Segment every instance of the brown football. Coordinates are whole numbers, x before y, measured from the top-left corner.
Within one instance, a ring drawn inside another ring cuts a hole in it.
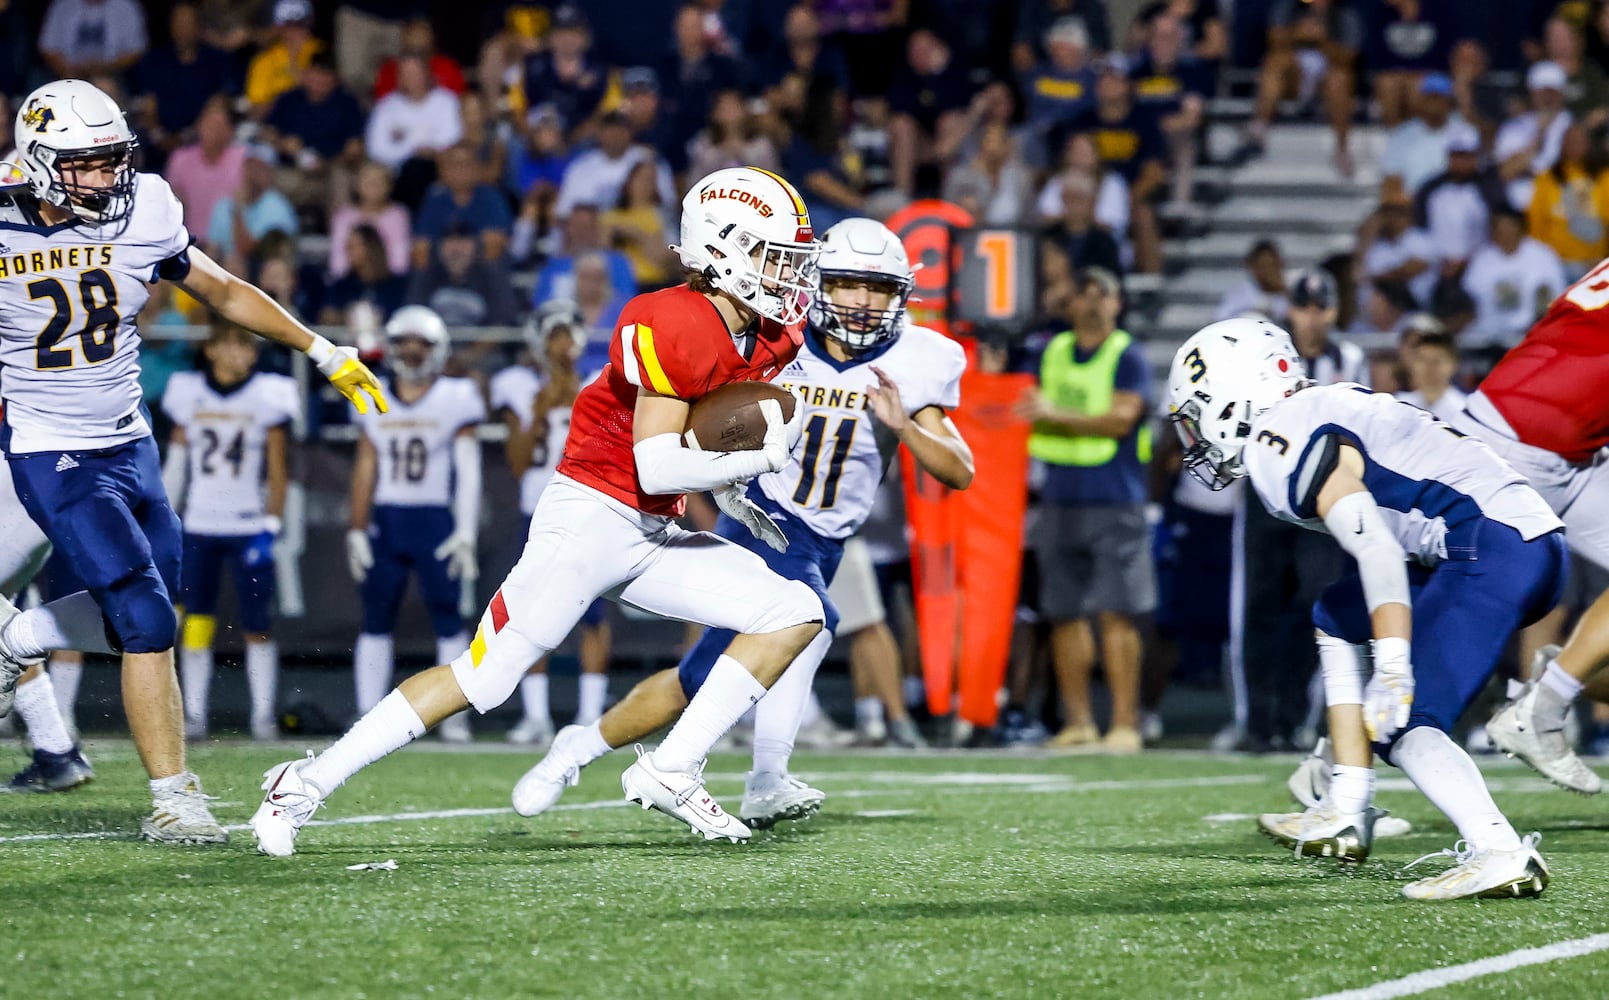
[[[728,384],[716,389],[702,397],[692,405],[687,424],[688,429],[696,438],[699,447],[707,451],[725,452],[754,450],[762,447],[766,423],[758,405],[762,399],[778,399],[785,418],[791,420],[796,400],[794,394],[776,385],[761,382],[747,381]]]

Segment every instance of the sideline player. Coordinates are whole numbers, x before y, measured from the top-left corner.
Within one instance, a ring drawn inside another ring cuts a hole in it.
[[[748,488],[748,498],[786,535],[786,549],[764,544],[735,515],[723,512],[715,532],[753,551],[782,576],[805,583],[822,599],[826,624],[756,708],[752,771],[748,774],[739,818],[759,828],[814,814],[826,796],[788,773],[789,761],[816,672],[831,643],[840,615],[826,592],[838,570],[844,543],[868,518],[882,474],[902,442],[927,472],[952,489],[966,489],[974,474],[971,452],[945,413],[957,405],[965,355],[958,344],[933,331],[906,323],[905,306],[912,289],[912,271],[899,238],[875,220],[856,218],[837,223],[823,235],[821,263],[823,294],[813,309],[803,348],[777,381],[800,396],[805,431],[786,468],[763,476]],[[516,811],[530,817],[550,808],[585,765],[672,722],[702,686],[732,633],[711,627],[675,669],[663,671],[642,682],[595,725],[566,727],[556,738],[552,750],[519,781],[512,795]]]
[[[1245,476],[1275,517],[1329,534],[1357,561],[1357,569],[1326,587],[1313,612],[1336,762],[1326,799],[1304,813],[1262,817],[1263,831],[1301,851],[1361,861],[1369,852],[1375,815],[1370,747],[1401,770],[1454,823],[1463,839],[1451,868],[1403,887],[1413,900],[1536,895],[1545,889],[1549,877],[1534,835],[1521,839],[1493,801],[1474,762],[1446,733],[1491,676],[1513,632],[1546,614],[1559,597],[1568,563],[1561,522],[1525,480],[1481,442],[1440,423],[1424,411],[1352,383],[1318,387],[1302,376],[1301,362],[1284,330],[1264,321],[1237,319],[1210,325],[1181,345],[1169,377],[1171,416],[1185,448],[1185,467],[1217,488]],[[1362,672],[1372,659],[1373,672],[1365,687]]]
[[[725,511],[772,539],[779,530],[735,485],[786,466],[803,407],[786,423],[777,400],[760,402],[766,425],[762,448],[721,454],[682,447],[691,404],[717,387],[739,381],[772,379],[797,355],[816,282],[818,247],[804,203],[791,185],[768,171],[741,166],[719,170],[698,181],[683,199],[679,253],[688,278],[683,285],[634,297],[621,314],[603,375],[579,393],[563,460],[538,504],[521,558],[489,603],[469,652],[446,664],[408,678],[321,756],[280,764],[266,773],[264,801],[251,821],[261,852],[281,856],[293,853],[296,833],[328,795],[366,765],[406,745],[443,719],[470,706],[483,713],[505,702],[530,667],[562,641],[600,594],[663,616],[730,629],[737,633],[676,726],[653,752],[644,754],[621,776],[625,796],[686,823],[707,838],[747,839],[750,831],[705,792],[701,771],[710,748],[756,702],[821,630],[822,605],[807,585],[779,578],[754,553],[711,534],[685,531],[674,524],[689,492],[715,490]]]
[[[505,456],[520,485],[520,508],[528,527],[543,490],[550,483],[569,434],[574,403],[581,388],[596,378],[598,372],[582,373],[577,367],[587,343],[585,322],[575,302],[559,298],[545,303],[526,325],[526,340],[533,364],[510,366],[491,378],[489,393],[494,411],[500,412],[508,429]],[[606,602],[601,598],[591,603],[580,620],[580,673],[576,724],[590,724],[602,715],[607,693],[611,638]],[[507,734],[510,743],[544,746],[552,741],[554,730],[549,711],[547,657],[542,658],[519,683],[524,716]]]
[[[178,624],[173,602],[179,575],[180,527],[161,485],[160,465],[139,383],[137,315],[157,279],[177,283],[231,321],[307,355],[359,410],[387,405],[378,385],[350,348],[339,348],[304,327],[259,289],[232,275],[190,244],[179,203],[161,177],[133,169],[137,142],[116,102],[83,80],[45,84],[21,102],[13,129],[28,192],[11,195],[0,207],[0,284],[0,394],[6,399],[2,442],[20,499],[27,512],[88,587],[84,591],[19,614],[7,604],[0,613],[0,715],[10,711],[16,679],[28,662],[60,648],[121,654],[124,705],[137,749],[150,779],[154,811],[140,826],[143,838],[170,843],[223,842],[228,835],[211,814],[197,776],[186,767],[181,702],[172,653]]]
[[[437,642],[436,662],[449,663],[470,646],[459,607],[462,581],[478,577],[476,557],[482,473],[477,427],[487,419],[479,387],[470,379],[442,375],[450,349],[448,330],[439,316],[425,305],[400,308],[385,325],[390,382],[390,411],[362,417],[351,490],[351,520],[347,538],[349,569],[361,592],[364,619],[354,649],[356,704],[360,715],[373,708],[393,685],[393,632],[410,575],[415,573]],[[443,740],[469,742],[468,717],[459,716],[440,729]]]
[[[217,601],[225,568],[232,574],[241,624],[245,632],[245,667],[251,702],[250,729],[254,740],[273,740],[278,733],[274,715],[279,652],[271,634],[275,568],[273,546],[279,534],[288,485],[287,428],[302,409],[296,382],[287,376],[256,371],[257,340],[235,324],[216,320],[202,349],[205,370],[174,373],[164,393],[161,406],[174,422],[164,469],[164,484],[183,525],[181,590],[184,613],[179,656],[187,739],[204,740],[208,731],[208,695],[213,672]]]

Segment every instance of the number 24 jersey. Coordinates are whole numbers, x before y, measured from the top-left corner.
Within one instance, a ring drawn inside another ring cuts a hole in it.
[[[388,413],[371,412],[362,418],[362,432],[378,452],[377,478],[373,503],[378,506],[449,506],[451,502],[453,440],[463,428],[484,422],[488,414],[477,384],[468,378],[439,377],[419,399],[410,404],[401,400],[387,378],[385,390],[391,405]]]
[[[189,533],[220,536],[254,535],[264,530],[265,447],[269,430],[289,424],[299,411],[300,400],[295,381],[285,376],[258,372],[233,387],[220,387],[202,372],[176,372],[170,379],[162,397],[162,408],[186,435],[188,462],[187,489],[182,503],[184,528]]]

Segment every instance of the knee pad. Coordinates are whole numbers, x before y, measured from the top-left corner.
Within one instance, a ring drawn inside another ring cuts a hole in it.
[[[745,634],[764,634],[811,622],[825,622],[827,613],[822,600],[812,588],[805,583],[789,580],[771,592],[769,601],[752,609],[752,615],[747,627],[742,630]]]
[[[131,653],[148,653],[161,652],[173,648],[178,628],[177,614],[155,570],[151,569],[116,582],[105,591],[101,604],[109,624],[109,631],[119,649]]]
[[[210,649],[214,644],[217,622],[215,616],[199,614],[192,614],[185,617],[182,634],[182,643],[184,648],[190,650],[201,650]]]

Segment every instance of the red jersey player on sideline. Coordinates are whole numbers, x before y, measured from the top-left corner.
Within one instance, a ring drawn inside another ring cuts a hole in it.
[[[700,691],[658,749],[639,758],[621,777],[627,798],[678,818],[709,839],[747,840],[750,831],[704,792],[701,774],[706,753],[822,630],[823,607],[808,585],[776,576],[758,555],[709,533],[686,532],[674,523],[687,492],[713,490],[722,509],[775,546],[787,545],[776,525],[744,496],[744,483],[787,464],[798,422],[786,423],[775,399],[760,402],[768,423],[761,450],[716,454],[682,446],[690,404],[714,388],[736,381],[769,379],[796,355],[816,281],[817,245],[804,204],[792,186],[771,172],[745,167],[719,170],[698,182],[684,198],[679,253],[688,277],[687,286],[638,296],[621,313],[606,369],[577,399],[563,459],[536,507],[523,555],[490,602],[469,650],[452,663],[408,678],[319,757],[279,764],[265,774],[265,800],[251,820],[260,852],[278,856],[293,854],[297,832],[327,796],[361,768],[410,742],[444,719],[471,706],[483,713],[505,702],[529,667],[560,643],[595,599],[604,595],[659,614],[738,632]]]

